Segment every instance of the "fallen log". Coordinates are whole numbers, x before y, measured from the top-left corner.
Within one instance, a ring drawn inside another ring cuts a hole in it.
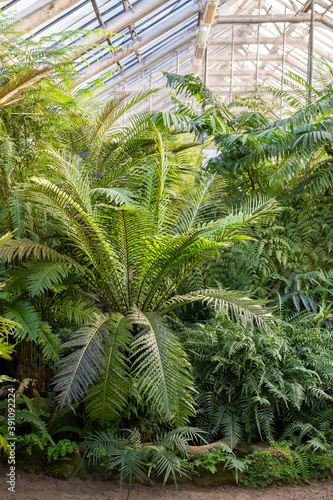
[[[188,445],[186,446],[187,452],[191,455],[198,455],[205,452],[206,451],[212,451],[212,450],[220,448],[223,444],[230,446],[230,441],[226,438],[224,438],[220,440],[210,444],[202,445],[194,446],[196,445]],[[153,446],[159,444],[155,442],[146,442],[141,445],[141,447]],[[79,450],[81,453],[85,451],[86,450],[86,446],[80,446]]]

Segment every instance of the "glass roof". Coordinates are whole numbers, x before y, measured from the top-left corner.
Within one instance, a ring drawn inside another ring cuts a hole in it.
[[[112,75],[107,78],[108,88],[99,98],[123,92],[136,93],[151,87],[165,88],[165,79],[161,71],[169,71],[184,74],[193,72],[194,57],[199,44],[198,34],[207,3],[213,4],[213,0],[12,0],[2,2],[2,11],[14,13],[28,29],[28,37],[35,38],[69,30],[83,30],[106,29],[122,36],[106,39],[102,35],[98,49],[93,49],[84,54],[87,62],[80,58],[76,61],[78,69],[86,80],[93,79],[113,70]],[[270,85],[281,86],[284,77],[291,70],[306,79],[308,65],[311,1],[287,0],[219,0],[207,43],[206,55],[199,69],[199,74],[215,92],[228,103],[234,94],[257,89],[263,90]],[[333,0],[314,0],[313,53],[333,63]],[[153,106],[161,103],[166,90],[149,99],[143,106]],[[110,54],[110,44],[123,47]],[[256,23],[252,16],[260,16],[260,23]],[[288,23],[284,20],[283,15],[288,15]]]

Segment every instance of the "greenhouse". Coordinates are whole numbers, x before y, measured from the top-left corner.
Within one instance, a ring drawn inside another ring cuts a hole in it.
[[[3,0],[1,5],[0,86],[0,499],[17,500],[131,500],[135,499],[232,500],[238,498],[270,500],[333,499],[333,4],[328,0],[26,0]]]

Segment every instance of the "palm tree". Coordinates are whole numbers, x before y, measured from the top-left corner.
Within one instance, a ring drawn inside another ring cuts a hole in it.
[[[4,260],[27,259],[31,261],[25,272],[28,283],[37,275],[39,290],[51,290],[54,283],[62,281],[59,277],[72,275],[84,291],[97,298],[98,311],[92,312],[88,321],[62,347],[72,351],[59,362],[54,384],[60,404],[67,405],[86,396],[88,415],[105,424],[120,413],[125,406],[133,383],[145,400],[163,420],[182,425],[194,412],[191,367],[176,335],[171,327],[172,313],[178,308],[194,302],[205,302],[218,309],[228,309],[241,316],[255,321],[262,327],[268,329],[271,318],[265,317],[267,309],[238,292],[216,289],[201,289],[195,282],[195,271],[208,257],[218,254],[227,243],[245,237],[248,229],[274,213],[276,205],[274,201],[258,203],[246,212],[232,213],[225,217],[216,216],[222,209],[218,202],[221,187],[217,176],[207,176],[190,182],[166,153],[160,133],[155,128],[155,140],[158,151],[135,165],[135,197],[127,190],[129,205],[117,204],[112,188],[98,188],[89,175],[83,162],[77,158],[69,158],[52,150],[48,150],[51,178],[33,177],[23,193],[35,207],[47,216],[52,228],[52,237],[44,244],[26,240],[9,240],[0,247],[0,255]],[[187,293],[178,295],[179,286],[192,276],[192,289]]]

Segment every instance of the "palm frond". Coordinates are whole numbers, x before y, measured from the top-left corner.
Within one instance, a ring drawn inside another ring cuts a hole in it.
[[[113,419],[119,416],[126,404],[130,386],[129,369],[124,351],[128,350],[131,338],[131,324],[129,318],[125,318],[120,315],[113,315],[110,319],[110,335],[112,335],[111,341],[107,340],[104,343],[105,363],[105,367],[98,381],[90,389],[86,398],[87,406],[87,412],[91,419],[96,420],[104,426],[108,424]]]
[[[198,290],[184,295],[174,296],[166,303],[164,308],[160,312],[161,315],[165,315],[178,308],[188,304],[200,301],[212,306],[218,313],[228,316],[229,312],[233,314],[241,321],[246,321],[255,322],[259,327],[268,332],[272,330],[274,319],[271,311],[264,307],[264,301],[256,301],[244,296],[243,292],[219,289],[207,289],[205,290]]]
[[[143,313],[137,310],[133,314],[132,322],[144,327],[134,339],[132,345],[132,349],[134,356],[134,375],[137,380],[137,387],[149,404],[163,417],[179,426],[187,422],[188,417],[194,413],[193,400],[193,385],[190,366],[186,357],[175,335],[168,327],[165,320],[155,313]]]
[[[57,364],[58,371],[53,382],[54,390],[59,393],[57,398],[61,406],[70,405],[73,401],[77,402],[86,395],[89,386],[93,385],[99,378],[102,368],[105,368],[106,364],[103,346],[103,339],[111,341],[109,336],[110,322],[110,316],[101,314],[95,316],[92,320],[90,326],[86,326],[77,331],[72,340],[61,345],[62,349],[71,348],[75,348],[75,350],[60,360]]]

